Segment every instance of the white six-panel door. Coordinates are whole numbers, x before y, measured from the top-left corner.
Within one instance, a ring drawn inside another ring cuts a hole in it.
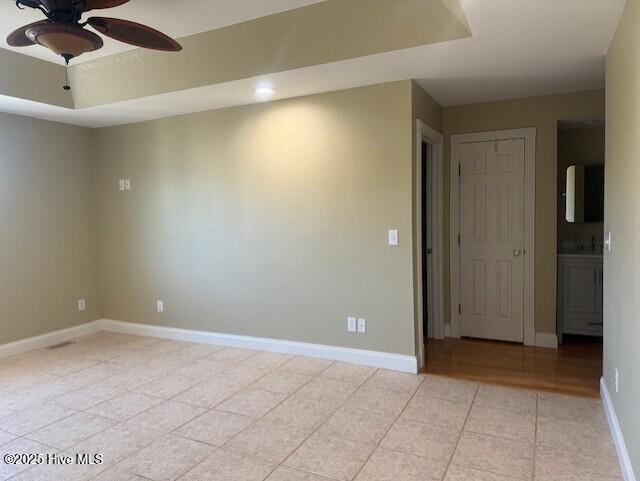
[[[467,143],[461,146],[460,169],[460,285],[461,293],[460,326],[461,336],[509,341],[524,342],[524,237],[525,139],[510,140]]]

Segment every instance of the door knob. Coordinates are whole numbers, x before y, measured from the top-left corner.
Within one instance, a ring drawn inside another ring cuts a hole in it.
[[[521,255],[521,251],[520,249],[516,249],[513,251],[513,255],[516,257],[519,257]]]

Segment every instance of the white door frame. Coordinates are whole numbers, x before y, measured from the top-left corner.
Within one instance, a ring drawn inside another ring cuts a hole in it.
[[[534,295],[535,285],[535,169],[536,127],[530,128],[452,135],[451,139],[450,186],[450,230],[451,316],[450,337],[461,338],[460,315],[459,311],[460,301],[460,247],[459,243],[460,223],[460,156],[462,151],[461,146],[466,143],[485,142],[504,140],[524,139],[525,145],[524,254],[524,345],[536,346],[535,323],[535,299]]]
[[[430,188],[428,190],[430,211],[428,231],[432,233],[431,272],[428,272],[429,280],[428,285],[430,301],[428,305],[429,311],[428,337],[440,339],[444,338],[444,326],[443,307],[444,303],[443,280],[443,246],[444,242],[443,211],[443,135],[430,127],[418,118],[416,129],[416,138],[415,195],[416,201],[415,216],[416,262],[415,269],[418,321],[417,329],[419,352],[419,366],[424,367],[425,361],[423,296],[422,273],[422,170],[422,142],[430,144],[431,148],[428,176]]]

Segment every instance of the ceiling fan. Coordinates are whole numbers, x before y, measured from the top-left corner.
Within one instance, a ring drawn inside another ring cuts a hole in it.
[[[130,0],[16,0],[17,7],[21,9],[27,7],[39,10],[45,15],[46,19],[29,24],[19,28],[8,35],[7,44],[16,48],[38,44],[63,57],[67,65],[70,60],[84,53],[100,49],[103,45],[102,37],[84,28],[89,25],[102,34],[122,42],[144,48],[166,51],[179,51],[183,49],[178,42],[164,34],[148,26],[125,20],[106,17],[91,17],[82,22],[82,15],[92,10],[111,8],[125,4]],[[64,89],[69,90],[67,84]]]

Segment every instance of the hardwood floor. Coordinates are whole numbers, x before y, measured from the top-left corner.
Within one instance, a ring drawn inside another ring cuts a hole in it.
[[[567,336],[564,343],[558,350],[526,346],[511,343],[466,339],[428,340],[426,347],[426,367],[422,372],[480,382],[497,384],[590,397],[599,397],[599,383],[602,372],[602,340]]]

